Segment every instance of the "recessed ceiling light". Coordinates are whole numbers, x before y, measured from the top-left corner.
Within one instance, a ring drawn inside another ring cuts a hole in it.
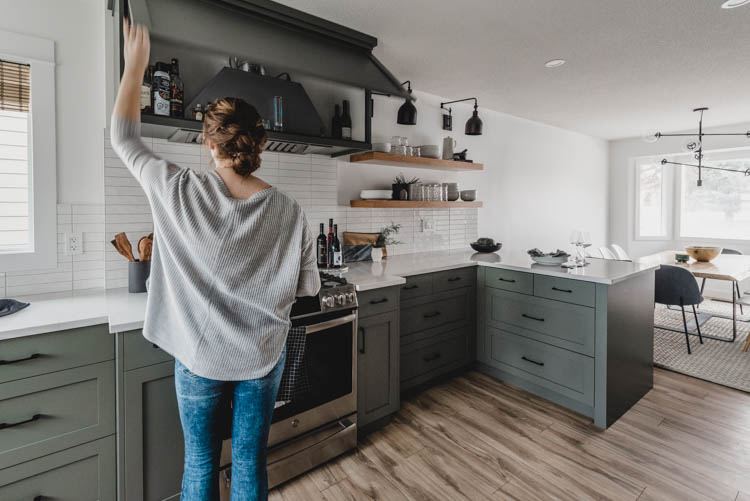
[[[548,61],[545,63],[545,67],[550,68],[556,68],[561,66],[565,64],[566,62],[565,60],[561,59],[555,59]],[[750,2],[750,0],[745,0],[746,2]]]
[[[740,7],[744,5],[750,4],[750,0],[727,0],[720,6],[724,9],[730,9]]]

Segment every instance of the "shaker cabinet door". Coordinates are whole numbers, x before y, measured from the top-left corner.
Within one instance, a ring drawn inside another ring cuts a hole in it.
[[[376,420],[398,411],[400,403],[399,398],[399,345],[398,312],[390,312],[361,319],[358,326],[358,382],[357,386],[358,396],[358,426],[362,427]]]

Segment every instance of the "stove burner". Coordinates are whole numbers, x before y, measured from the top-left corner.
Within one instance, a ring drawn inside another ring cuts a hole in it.
[[[329,287],[334,287],[338,285],[345,285],[348,283],[346,279],[339,275],[335,275],[323,272],[319,272],[321,280],[324,286]]]

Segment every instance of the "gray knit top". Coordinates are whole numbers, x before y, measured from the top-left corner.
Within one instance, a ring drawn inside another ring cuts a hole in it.
[[[112,147],[144,189],[152,210],[154,223],[154,240],[145,323],[142,335],[176,358],[197,375],[211,379],[231,381],[260,378],[269,373],[281,356],[290,324],[289,315],[295,296],[315,295],[320,287],[314,243],[301,208],[293,199],[271,187],[243,200],[233,198],[217,172],[199,173],[161,159],[147,148],[140,139],[140,122],[113,116],[111,127]]]

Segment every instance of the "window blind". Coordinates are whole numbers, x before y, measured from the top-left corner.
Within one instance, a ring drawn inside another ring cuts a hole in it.
[[[0,111],[28,112],[30,99],[30,67],[29,65],[0,60]]]

